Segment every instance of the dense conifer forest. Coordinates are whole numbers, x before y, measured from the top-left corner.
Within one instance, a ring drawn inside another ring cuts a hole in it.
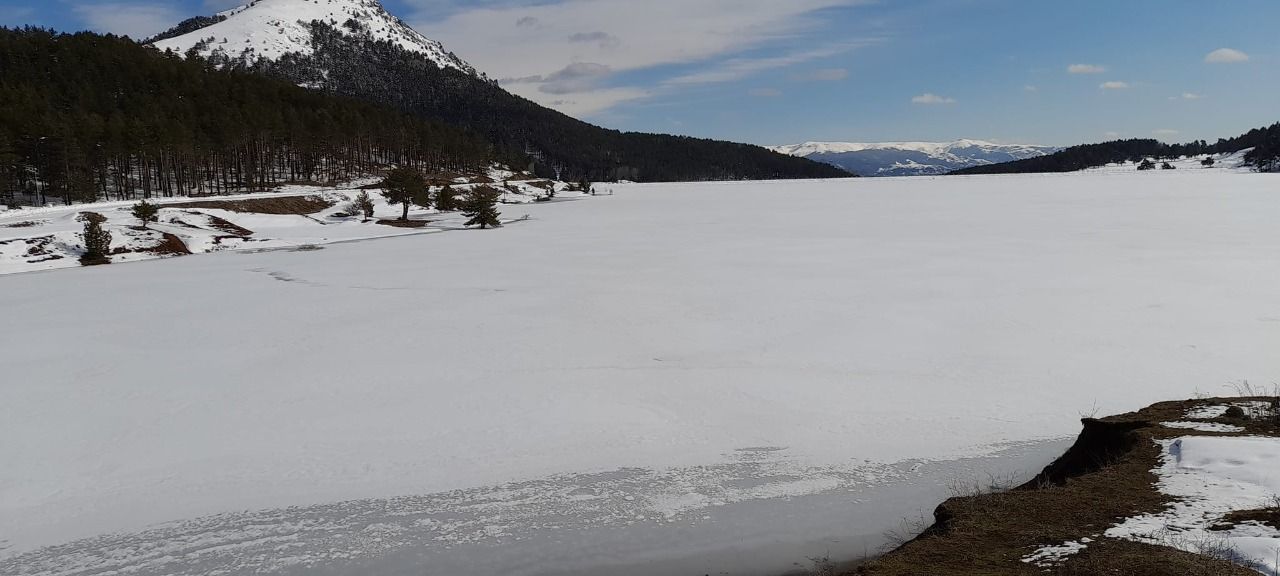
[[[423,117],[466,128],[483,135],[508,157],[527,154],[539,176],[572,180],[698,181],[707,180],[843,177],[852,175],[833,166],[779,154],[758,146],[678,136],[622,132],[597,127],[506,92],[497,83],[450,68],[442,68],[395,44],[373,40],[356,20],[349,20],[338,28],[324,22],[311,23],[315,53],[306,55],[290,54],[278,61],[244,59],[241,54],[217,54],[211,59],[217,65],[260,73],[332,93],[396,107]]]
[[[164,55],[123,38],[85,33],[67,35],[36,29],[0,31],[0,203],[42,204],[51,199],[69,202],[259,190],[290,182],[329,182],[371,173],[390,164],[411,166],[425,172],[481,167],[493,159],[489,142],[462,130],[388,108],[305,89],[262,76],[213,69],[205,62]]]
[[[1260,171],[1270,172],[1280,169],[1280,122],[1265,128],[1255,129],[1243,135],[1229,139],[1221,139],[1213,144],[1203,141],[1180,144],[1166,144],[1153,139],[1140,139],[1120,140],[1096,144],[1074,146],[1050,155],[1005,163],[973,167],[953,172],[958,175],[1069,172],[1121,162],[1140,162],[1146,159],[1170,159],[1207,154],[1225,154],[1253,148],[1246,156],[1246,161]]]

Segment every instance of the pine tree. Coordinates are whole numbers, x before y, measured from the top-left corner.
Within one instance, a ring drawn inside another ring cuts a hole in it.
[[[427,184],[421,173],[410,168],[397,168],[392,170],[379,186],[383,189],[382,195],[392,204],[401,204],[403,209],[401,220],[407,221],[410,207],[415,201],[422,198],[427,188]]]
[[[479,225],[482,230],[490,227],[500,227],[501,223],[499,219],[500,215],[496,208],[500,195],[498,191],[490,187],[480,186],[468,191],[462,201],[462,213],[470,219],[464,224],[469,227]]]
[[[102,228],[102,225],[107,219],[99,214],[91,212],[84,212],[78,219],[84,223],[84,230],[82,235],[85,251],[80,260],[83,266],[101,265],[110,263],[109,251],[112,238],[111,233]]]
[[[372,219],[374,212],[374,203],[366,191],[362,190],[355,198],[351,207],[353,211],[362,215],[365,220]]]
[[[1216,165],[1216,161],[1212,157],[1208,158],[1205,158],[1201,163],[1202,166],[1207,167],[1211,167]]]
[[[159,207],[150,203],[144,199],[133,206],[131,211],[133,216],[141,221],[143,228],[147,228],[149,223],[158,221],[158,217]]]
[[[435,202],[436,207],[440,212],[457,210],[457,199],[455,191],[449,185],[445,185],[436,195]]]

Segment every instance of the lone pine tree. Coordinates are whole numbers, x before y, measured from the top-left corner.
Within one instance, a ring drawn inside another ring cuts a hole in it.
[[[461,207],[463,214],[469,218],[465,225],[469,227],[479,225],[481,229],[501,226],[500,214],[496,208],[500,194],[497,190],[490,187],[481,186],[473,189],[464,196]]]
[[[110,264],[110,258],[108,254],[112,237],[110,233],[101,227],[106,220],[105,216],[91,212],[84,212],[78,219],[84,223],[84,229],[82,236],[85,248],[85,252],[80,259],[82,265],[88,266],[106,264]]]
[[[362,215],[365,220],[372,219],[374,212],[374,204],[367,192],[362,190],[355,198],[352,204],[353,211]]]
[[[382,195],[392,204],[401,204],[403,209],[401,220],[407,222],[410,206],[417,201],[421,201],[427,190],[427,184],[421,173],[411,168],[397,168],[392,170],[379,186],[383,189]]]
[[[147,228],[149,223],[158,222],[158,217],[159,207],[150,203],[144,199],[133,206],[131,211],[133,216],[142,222],[143,228]]]

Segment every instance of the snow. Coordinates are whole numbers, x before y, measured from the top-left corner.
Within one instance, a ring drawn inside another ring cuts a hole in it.
[[[1026,556],[1020,560],[1024,563],[1031,564],[1041,568],[1050,568],[1058,565],[1070,557],[1086,549],[1093,540],[1086,537],[1076,541],[1067,541],[1060,545],[1045,546]]]
[[[1280,571],[1280,531],[1262,524],[1247,522],[1225,530],[1211,530],[1230,512],[1276,507],[1280,488],[1280,439],[1269,437],[1217,437],[1189,436],[1160,442],[1164,451],[1161,464],[1155,471],[1159,479],[1157,486],[1162,493],[1179,499],[1167,511],[1129,518],[1107,531],[1106,536],[1169,546],[1200,553],[1229,551],[1269,575]]]
[[[154,43],[159,50],[171,50],[182,56],[195,46],[202,45],[201,54],[206,57],[218,50],[233,58],[245,53],[253,60],[259,59],[276,60],[288,53],[308,55],[313,52],[309,24],[313,21],[327,22],[340,32],[351,33],[342,25],[352,18],[363,23],[374,39],[393,43],[409,51],[419,53],[442,68],[455,68],[473,75],[477,72],[472,67],[447,51],[439,42],[428,39],[385,10],[379,0],[255,0],[249,4],[220,13],[226,20],[188,34]]]
[[[1163,422],[1162,425],[1170,428],[1194,430],[1204,432],[1229,433],[1237,433],[1246,430],[1242,427],[1225,424],[1200,422],[1171,421],[1173,422]]]
[[[1207,406],[1200,406],[1187,411],[1185,417],[1189,419],[1211,419],[1223,417],[1229,408],[1229,405],[1209,405]]]
[[[458,213],[444,213],[412,207],[410,219],[430,221],[420,229],[394,228],[358,218],[335,217],[360,193],[354,186],[372,182],[357,182],[343,188],[324,188],[313,186],[284,186],[275,192],[221,197],[152,199],[160,208],[157,222],[149,225],[150,230],[137,230],[140,223],[130,212],[135,202],[110,202],[29,208],[0,213],[0,275],[25,272],[80,267],[79,259],[83,252],[81,236],[83,225],[77,218],[84,211],[98,212],[108,219],[104,227],[112,236],[111,250],[126,249],[128,253],[112,255],[114,264],[167,257],[146,250],[164,242],[163,233],[178,237],[192,253],[284,249],[416,234],[427,234],[464,229],[466,218]],[[240,213],[214,208],[172,207],[190,201],[230,201],[290,196],[317,196],[335,203],[333,207],[313,215],[277,215]],[[529,204],[547,192],[523,180],[495,186],[504,191],[504,221],[514,222],[525,213],[515,204]],[[399,219],[402,207],[388,205],[375,188],[368,193],[375,204],[375,219]],[[251,231],[253,235],[243,238],[220,227],[214,217]],[[553,183],[561,200],[583,197],[581,193],[567,191],[565,183]],[[452,187],[460,195],[477,184],[457,184]],[[514,178],[514,172],[492,172]]]
[[[958,149],[977,148],[1007,151],[1013,153],[1024,153],[1033,156],[1043,155],[1044,150],[1054,148],[1042,146],[1017,144],[1000,144],[978,140],[961,139],[949,142],[888,142],[870,143],[848,142],[808,142],[796,145],[773,146],[769,148],[783,154],[804,157],[820,154],[838,154],[871,150],[901,150],[918,152],[937,157],[950,157],[955,160],[954,151]]]
[[[782,503],[826,496],[847,513],[835,533],[878,534],[937,499],[879,501],[875,491],[915,482],[914,464],[996,455],[1012,442],[1073,438],[1081,412],[1120,413],[1226,382],[1271,382],[1279,371],[1280,230],[1274,224],[1279,201],[1272,176],[1221,172],[1131,173],[614,186],[616,195],[503,208],[531,219],[492,231],[462,230],[325,244],[318,250],[227,251],[177,258],[4,276],[5,328],[0,334],[0,438],[0,511],[0,573],[57,574],[100,552],[124,565],[156,562],[189,538],[232,547],[242,574],[251,559],[323,558],[324,542],[366,541],[377,558],[437,544],[471,552],[546,543],[552,526],[598,543],[589,516],[612,530],[640,529],[678,542],[678,529],[714,531],[723,513],[754,514],[752,542],[774,541],[788,530]],[[282,239],[360,238],[371,226],[320,226],[294,220],[273,224]],[[213,552],[187,567],[151,565],[144,575],[212,571]],[[669,548],[643,548],[632,542],[618,562],[652,558]],[[372,519],[403,531],[397,538],[362,532]],[[878,516],[862,516],[854,502],[885,507]],[[1033,472],[1053,457],[1025,464]]]

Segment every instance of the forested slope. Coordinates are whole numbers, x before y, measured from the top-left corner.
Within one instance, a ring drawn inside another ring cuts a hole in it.
[[[241,72],[216,70],[203,61],[167,56],[123,38],[86,33],[67,35],[36,29],[12,30],[0,28],[0,197],[0,202],[42,203],[52,197],[69,202],[263,189],[281,183],[307,181],[329,182],[363,174],[390,164],[408,164],[428,172],[484,166],[492,159],[492,144],[460,129],[381,106],[298,87],[282,81]]]
[[[1149,158],[1174,158],[1207,154],[1227,154],[1253,148],[1246,156],[1246,161],[1260,171],[1270,172],[1279,168],[1277,159],[1280,155],[1280,122],[1267,127],[1256,129],[1235,138],[1219,140],[1213,144],[1203,141],[1180,144],[1166,144],[1153,139],[1141,139],[1119,140],[1096,144],[1074,146],[1050,155],[1005,163],[974,167],[952,172],[959,175],[972,174],[997,174],[1071,172],[1118,162],[1136,162]]]

